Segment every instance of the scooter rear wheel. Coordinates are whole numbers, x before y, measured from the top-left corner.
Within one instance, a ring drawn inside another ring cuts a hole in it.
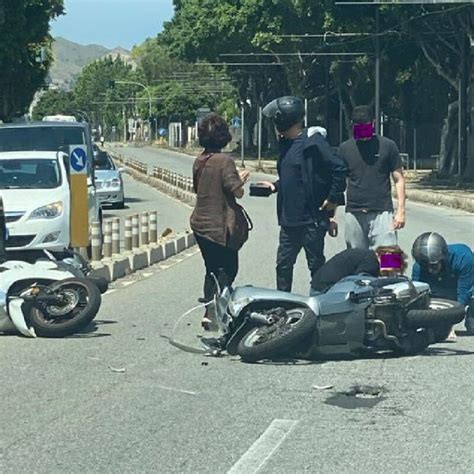
[[[303,339],[310,333],[315,330],[317,323],[317,318],[314,312],[308,308],[294,308],[286,311],[286,315],[276,323],[270,326],[261,326],[253,327],[241,340],[238,345],[237,352],[245,362],[255,362],[264,359],[271,359],[288,354]]]
[[[37,335],[41,337],[56,338],[65,337],[78,332],[85,328],[94,318],[99,310],[101,302],[101,295],[99,290],[95,283],[85,278],[71,278],[56,282],[48,287],[50,291],[63,296],[64,301],[61,305],[45,303],[37,303],[29,304],[30,307],[27,318],[30,325],[34,328]]]
[[[442,326],[452,326],[462,321],[465,316],[465,310],[464,306],[454,301],[438,298],[432,298],[431,300],[429,309],[416,309],[408,311],[405,318],[407,326],[411,328],[438,328]]]

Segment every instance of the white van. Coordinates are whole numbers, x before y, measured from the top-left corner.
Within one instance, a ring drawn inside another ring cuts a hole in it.
[[[59,252],[70,245],[70,189],[67,170],[68,156],[61,152],[23,151],[0,153],[0,194],[3,199],[6,223],[9,236],[5,246],[10,250],[31,250],[46,249]],[[89,221],[98,220],[96,207],[89,204]]]
[[[52,116],[47,116],[43,117],[42,121],[45,122],[77,122],[77,120],[75,116],[60,115],[50,115]]]

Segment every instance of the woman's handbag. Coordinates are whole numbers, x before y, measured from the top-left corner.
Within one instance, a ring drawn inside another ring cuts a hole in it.
[[[249,233],[253,228],[253,223],[249,215],[245,209],[241,205],[237,203],[233,203],[231,207],[234,211],[235,219],[234,224],[231,229],[228,230],[227,246],[233,249],[238,250],[245,244],[249,237]]]

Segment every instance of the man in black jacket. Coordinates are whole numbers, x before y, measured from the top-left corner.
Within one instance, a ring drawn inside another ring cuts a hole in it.
[[[288,96],[276,99],[268,104],[263,111],[265,116],[272,118],[280,138],[280,155],[277,166],[279,178],[275,183],[264,182],[273,192],[277,192],[277,207],[278,221],[281,228],[276,268],[278,289],[290,292],[292,288],[293,268],[300,250],[304,248],[310,272],[313,276],[325,262],[324,251],[324,240],[337,205],[345,203],[343,195],[346,185],[346,167],[342,159],[333,153],[329,145],[317,129],[303,129],[303,123],[305,112],[303,101],[297,97]]]

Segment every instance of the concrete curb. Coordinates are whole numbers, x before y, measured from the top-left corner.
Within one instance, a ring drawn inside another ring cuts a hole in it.
[[[187,250],[196,245],[194,234],[187,232],[168,239],[136,249],[131,252],[125,252],[122,254],[96,262],[92,263],[92,270],[90,275],[96,277],[102,277],[111,282],[130,274],[166,260]]]
[[[474,213],[474,197],[454,195],[446,193],[411,188],[407,186],[406,192],[408,201],[419,202],[439,206],[462,210],[467,212]],[[396,197],[396,193],[394,189],[392,193],[394,197]]]

